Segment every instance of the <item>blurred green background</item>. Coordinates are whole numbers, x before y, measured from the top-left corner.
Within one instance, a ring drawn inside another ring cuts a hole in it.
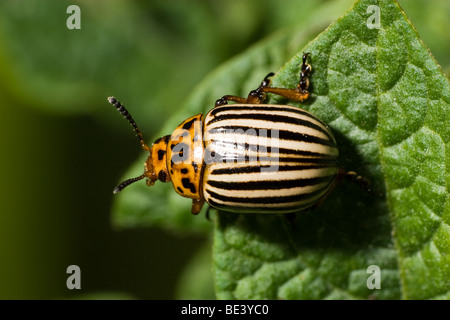
[[[113,94],[127,106],[149,141],[154,138],[166,120],[180,108],[185,98],[206,75],[227,60],[243,52],[253,44],[284,28],[296,28],[310,31],[313,37],[350,8],[353,0],[332,1],[304,0],[209,0],[134,1],[118,0],[102,1],[0,0],[0,98],[2,111],[0,121],[1,174],[0,199],[0,299],[102,298],[179,299],[177,284],[183,268],[209,238],[201,234],[181,235],[154,228],[116,229],[111,223],[110,212],[113,199],[112,190],[127,169],[142,152],[130,127],[105,99]],[[450,70],[450,36],[447,32],[450,14],[449,0],[404,0],[399,2],[440,65],[448,75]],[[68,290],[66,286],[66,268],[73,263],[81,268],[81,290]],[[73,3],[81,8],[81,30],[68,30],[66,22],[70,15],[65,11]]]

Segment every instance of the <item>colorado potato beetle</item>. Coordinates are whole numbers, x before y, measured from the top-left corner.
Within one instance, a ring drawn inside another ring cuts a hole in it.
[[[274,73],[267,75],[258,88],[250,92],[246,98],[226,95],[216,101],[215,107],[205,115],[198,114],[183,121],[171,134],[158,139],[149,147],[145,142],[141,132],[130,114],[120,102],[112,97],[108,98],[109,102],[114,105],[131,124],[139,139],[143,149],[149,153],[143,174],[123,182],[114,189],[114,193],[118,193],[127,186],[147,177],[147,185],[151,186],[158,180],[164,182],[171,181],[175,190],[179,195],[192,199],[192,214],[199,213],[205,202],[212,207],[227,211],[247,213],[287,213],[301,211],[311,207],[322,201],[334,186],[341,172],[338,166],[338,150],[334,136],[326,124],[309,112],[293,106],[264,104],[267,93],[278,95],[293,101],[303,101],[308,98],[309,77],[311,70],[311,65],[307,63],[309,53],[303,54],[299,82],[294,89],[270,87],[270,78]],[[229,100],[236,103],[228,104]]]

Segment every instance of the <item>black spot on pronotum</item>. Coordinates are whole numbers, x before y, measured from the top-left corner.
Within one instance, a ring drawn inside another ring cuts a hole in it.
[[[192,126],[196,119],[193,119],[185,123],[182,127],[182,129],[189,130]]]
[[[190,189],[191,193],[195,193],[196,191],[195,185],[191,183],[189,178],[182,178],[181,182],[182,182],[183,187],[187,189]]]
[[[161,140],[163,138],[157,138],[154,142],[154,144],[158,144]]]
[[[161,170],[160,170],[158,174],[158,179],[163,182],[165,182],[167,177],[167,175],[165,171]]]
[[[167,135],[163,137],[165,143],[167,144],[168,143],[170,139],[170,135]]]
[[[163,160],[164,156],[166,152],[165,150],[158,150],[157,155],[158,153],[158,160],[161,160],[159,161]]]

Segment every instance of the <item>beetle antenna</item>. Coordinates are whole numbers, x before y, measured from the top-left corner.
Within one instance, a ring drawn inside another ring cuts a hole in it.
[[[146,144],[143,138],[143,136],[140,130],[131,115],[128,111],[123,105],[123,104],[113,97],[108,97],[108,101],[125,117],[132,126],[134,131],[137,135],[139,139],[141,145],[144,150],[149,151],[150,151],[150,147]],[[123,189],[126,185],[122,188]]]
[[[145,173],[140,176],[134,178],[128,179],[119,184],[115,189],[114,187],[113,193],[116,194],[123,190],[124,188],[133,183],[137,181],[141,180],[146,177],[148,176]]]

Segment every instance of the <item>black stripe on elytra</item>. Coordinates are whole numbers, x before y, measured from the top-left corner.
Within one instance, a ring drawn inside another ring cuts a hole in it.
[[[240,154],[236,154],[230,153],[224,155],[220,155],[216,153],[213,155],[209,155],[205,152],[204,161],[207,164],[219,163],[217,164],[226,163],[248,163],[258,161],[265,162],[263,161],[270,162],[273,166],[273,163],[302,163],[323,164],[327,164],[331,166],[337,166],[337,158],[335,157],[304,158],[296,157],[272,157],[250,156]]]
[[[288,180],[262,180],[256,181],[234,182],[215,181],[210,179],[206,182],[208,186],[214,187],[219,189],[232,190],[246,191],[255,190],[269,190],[288,189],[300,187],[312,186],[327,182],[331,182],[335,178],[335,174],[331,176],[328,176],[311,178]]]
[[[265,112],[270,111],[278,111],[291,112],[307,116],[321,123],[323,123],[321,120],[312,114],[302,109],[296,107],[280,106],[272,105],[268,106],[254,105],[234,105],[226,105],[217,107],[211,110],[210,115],[215,117],[217,113],[229,111],[254,111],[256,110]]]
[[[301,133],[284,130],[278,130],[279,139],[284,140],[305,142],[309,143],[313,143],[328,146],[335,147],[335,144],[333,140],[325,139]],[[258,132],[256,131],[260,128],[256,128],[245,126],[237,126],[227,125],[219,128],[213,128],[206,130],[211,134],[241,134],[254,136],[258,136]],[[242,133],[239,131],[243,131]]]
[[[296,171],[316,169],[320,169],[327,168],[335,166],[335,164],[321,164],[319,165],[308,165],[276,166],[245,166],[241,167],[237,166],[231,166],[226,168],[214,169],[209,173],[212,175],[220,175],[239,174],[264,172],[277,172]]]
[[[268,145],[264,144],[251,144],[238,142],[226,141],[221,141],[213,139],[209,140],[216,146],[223,147],[230,147],[234,149],[238,147],[242,148],[247,151],[247,150],[263,152],[281,154],[296,155],[300,156],[321,157],[327,156],[326,154],[309,151],[305,150],[301,150],[289,148],[285,148],[273,147],[273,149],[270,142]]]
[[[235,197],[222,195],[212,191],[208,189],[205,189],[211,197],[221,201],[239,203],[244,203],[267,204],[277,204],[293,202],[301,201],[316,197],[316,196],[321,194],[325,190],[321,189],[308,193],[303,193],[295,195],[285,196],[263,197]]]
[[[328,139],[333,140],[328,131],[324,129],[325,128],[307,120],[289,116],[285,115],[276,114],[270,113],[258,113],[260,114],[250,113],[235,114],[231,113],[229,114],[225,113],[217,116],[210,120],[206,125],[207,126],[213,123],[221,121],[238,120],[262,120],[275,123],[285,123],[297,125],[307,127],[323,133]]]

